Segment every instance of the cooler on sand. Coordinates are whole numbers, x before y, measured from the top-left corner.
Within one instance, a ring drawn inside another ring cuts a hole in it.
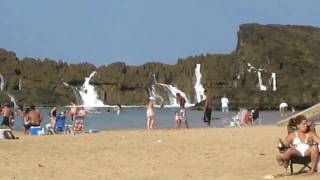
[[[43,134],[43,130],[42,130],[41,126],[37,126],[35,127],[30,127],[30,135],[33,136],[42,135]]]

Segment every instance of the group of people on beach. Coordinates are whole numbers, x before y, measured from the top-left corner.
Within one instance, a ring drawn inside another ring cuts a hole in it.
[[[186,106],[185,108],[186,103],[186,99],[179,93],[177,93],[176,96],[176,101],[177,101],[179,105],[179,109],[175,113],[174,119],[176,128],[180,128],[182,124],[183,123],[184,123],[186,128],[189,128],[189,125],[186,114]],[[213,107],[213,103],[211,97],[206,89],[205,91],[204,89],[204,94],[206,98],[204,102],[204,114],[203,119],[205,123],[206,123],[208,127],[211,127],[211,116]],[[147,128],[148,130],[153,129],[153,128],[155,121],[155,115],[154,104],[155,98],[153,97],[149,97],[146,104],[147,112],[146,110],[147,122]],[[162,103],[161,108],[165,107]],[[228,105],[229,101],[225,103]],[[224,111],[227,113],[228,109]]]
[[[14,119],[15,115],[22,118],[22,124],[24,128],[24,135],[28,135],[31,127],[40,127],[43,120],[43,116],[39,109],[35,109],[37,108],[33,105],[28,106],[30,107],[24,109],[23,106],[19,106],[18,110],[15,112],[12,111],[8,103],[4,103],[4,104],[1,110],[1,114],[3,118],[1,125],[2,127],[6,127],[12,129],[16,128],[15,127],[15,121]],[[87,113],[87,111],[84,107],[80,107],[79,111],[77,111],[77,105],[73,102],[71,102],[70,110],[69,113],[71,121],[73,122],[75,121],[77,117],[85,117]],[[55,125],[57,118],[58,113],[57,112],[57,108],[55,105],[49,112],[49,117],[50,121],[46,126],[46,128],[53,128]],[[67,112],[63,111],[58,114],[60,115],[64,115],[65,116]]]
[[[8,104],[9,103],[4,103],[3,107],[1,111],[1,115],[3,116],[3,120],[2,121],[1,126],[11,128],[9,129],[14,129],[15,127],[15,114],[23,118],[24,134],[28,134],[31,127],[39,126],[43,119],[43,118],[40,112],[37,110],[36,109],[34,105],[32,105],[24,111],[23,110],[22,106],[21,105],[16,113],[15,113],[11,110]]]

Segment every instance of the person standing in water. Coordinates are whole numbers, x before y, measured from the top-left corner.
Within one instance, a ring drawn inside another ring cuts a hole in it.
[[[211,121],[212,107],[213,103],[211,97],[211,96],[206,89],[205,91],[204,89],[204,94],[206,97],[204,106],[203,110],[204,108],[204,119],[203,119],[206,124],[207,122],[208,127],[212,126],[211,125]]]
[[[147,110],[146,115],[147,113],[147,128],[148,130],[153,129],[154,122],[155,120],[154,105],[154,99],[153,97],[149,97],[147,104],[146,103]]]
[[[176,98],[179,104],[179,110],[178,115],[179,119],[185,123],[186,128],[189,128],[188,122],[186,116],[186,112],[185,105],[186,101],[185,98],[182,97],[180,93],[177,93],[176,96]],[[180,125],[177,126],[180,127]]]
[[[69,114],[72,122],[74,122],[77,112],[77,107],[75,103],[73,102],[71,102],[71,106],[70,113]]]
[[[282,99],[282,101],[279,106],[279,108],[280,114],[282,118],[285,117],[289,116],[288,115],[287,111],[288,109],[288,104],[284,101]]]

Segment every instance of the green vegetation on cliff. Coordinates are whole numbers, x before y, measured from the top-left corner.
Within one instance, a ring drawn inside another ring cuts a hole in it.
[[[197,63],[201,63],[202,85],[211,92],[214,98],[216,107],[220,107],[220,97],[226,94],[231,102],[231,107],[236,108],[241,106],[248,107],[259,106],[263,108],[273,108],[277,107],[281,99],[285,99],[289,104],[299,108],[310,106],[320,101],[319,89],[320,85],[320,29],[315,27],[297,26],[245,24],[239,27],[237,48],[230,54],[209,54],[179,59],[175,65],[170,65],[153,62],[147,63],[141,66],[129,66],[124,63],[118,62],[106,66],[98,67],[88,63],[76,64],[68,64],[61,61],[57,62],[49,59],[39,60],[31,58],[18,59],[15,54],[0,48],[0,73],[4,76],[5,82],[4,91],[0,93],[0,102],[9,101],[7,94],[9,93],[15,96],[19,104],[66,105],[71,101],[76,100],[74,91],[62,83],[65,82],[74,87],[80,88],[84,81],[84,78],[89,76],[92,71],[97,71],[96,75],[92,78],[91,83],[95,86],[100,99],[106,104],[126,104],[131,105],[144,104],[149,94],[148,90],[153,82],[154,73],[158,82],[174,85],[186,93],[189,99],[194,102],[195,91],[193,87],[195,82],[194,70]],[[258,85],[257,71],[249,70],[248,62],[257,69],[261,69],[262,82],[267,87],[267,91],[259,91]],[[277,90],[273,91],[271,82],[271,73],[276,73]],[[19,90],[19,82],[21,82],[21,90]]]

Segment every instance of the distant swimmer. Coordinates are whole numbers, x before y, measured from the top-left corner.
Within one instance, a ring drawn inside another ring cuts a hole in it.
[[[112,109],[117,112],[117,115],[119,115],[122,110],[122,107],[119,103],[117,106]]]
[[[282,101],[279,106],[279,109],[281,117],[287,117],[288,116],[287,112],[288,108],[288,104],[286,102]]]
[[[87,110],[83,107],[81,107],[78,113],[77,117],[85,117],[87,113]]]

